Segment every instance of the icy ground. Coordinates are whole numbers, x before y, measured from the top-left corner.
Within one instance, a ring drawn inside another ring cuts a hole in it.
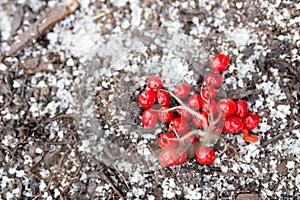
[[[79,9],[58,24],[40,40],[15,57],[7,57],[0,64],[1,83],[0,102],[2,107],[9,99],[7,88],[12,91],[12,102],[1,111],[0,148],[0,195],[1,199],[31,198],[54,199],[98,199],[121,198],[112,184],[128,199],[210,199],[222,198],[237,199],[247,194],[264,199],[278,199],[300,197],[300,158],[299,103],[300,88],[299,45],[300,3],[293,1],[200,1],[161,1],[157,2],[133,0],[126,1],[116,0],[107,1],[81,0]],[[186,164],[168,169],[162,169],[143,160],[144,156],[150,156],[161,128],[146,130],[134,122],[140,115],[134,98],[141,91],[147,78],[154,74],[161,76],[167,87],[171,89],[182,80],[195,86],[198,77],[204,74],[209,59],[216,53],[225,53],[231,57],[230,69],[223,73],[225,87],[229,96],[241,96],[249,102],[250,109],[261,117],[261,124],[253,131],[261,138],[257,144],[246,144],[241,135],[223,135],[226,140],[240,152],[235,158],[232,153],[224,154],[211,166],[201,166],[192,160]],[[71,1],[1,0],[0,9],[1,53],[8,51],[12,42],[48,9],[58,5],[66,5]],[[42,72],[27,76],[18,66],[18,62],[33,57],[45,56],[49,52],[59,52],[62,62],[54,72]],[[103,16],[93,20],[99,13]]]

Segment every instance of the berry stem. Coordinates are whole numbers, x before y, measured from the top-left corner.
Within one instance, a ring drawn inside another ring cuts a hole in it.
[[[209,99],[204,98],[203,94],[202,93],[201,91],[200,94],[202,99],[203,100],[209,103],[210,101],[210,95],[209,95]],[[202,84],[200,92],[201,90],[202,91],[205,83],[203,84]],[[208,89],[209,94],[210,92],[210,89],[207,85]]]
[[[235,148],[227,143],[224,139],[220,137],[219,140],[224,144],[224,148],[223,149],[219,154],[217,157],[221,157],[224,153],[230,149],[232,149],[234,152],[236,158],[237,153],[238,154],[239,154]]]
[[[199,114],[199,113],[185,105],[176,95],[169,91],[165,90],[162,90],[168,92],[180,105],[181,106],[177,106],[180,108],[187,111],[188,112],[195,117],[196,117],[204,122],[204,129],[207,129],[208,125],[208,123],[205,117]],[[177,109],[179,108],[173,107]],[[173,109],[172,107],[171,109]]]
[[[189,132],[180,138],[179,142],[183,142],[190,137],[194,135],[196,135],[200,137],[203,137],[205,133],[205,132],[202,131],[198,129],[196,130],[194,130]]]
[[[176,107],[169,108],[164,111],[165,112],[167,112],[175,110],[182,109],[182,106],[174,106]]]

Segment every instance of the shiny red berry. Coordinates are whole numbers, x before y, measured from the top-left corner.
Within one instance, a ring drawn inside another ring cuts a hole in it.
[[[159,78],[161,77],[156,76],[152,76],[148,78],[147,82],[147,86],[148,88],[153,90],[156,89],[162,89],[163,85],[163,83],[161,79]]]
[[[259,116],[253,113],[249,113],[247,117],[245,119],[244,117],[243,123],[244,129],[251,130],[255,128],[260,122],[260,118],[258,117]]]
[[[201,90],[201,94],[204,99],[204,100],[208,101],[206,100],[213,99],[216,95],[217,93],[215,88],[213,87],[205,87],[207,86],[203,87],[202,92]]]
[[[248,116],[248,105],[246,101],[244,100],[238,100],[235,102],[237,107],[237,112],[236,110],[235,116],[239,117],[240,118],[244,118]]]
[[[219,73],[215,72],[214,73],[210,73],[206,74],[205,79],[205,83],[209,86],[218,87],[222,85],[223,79],[221,75]]]
[[[169,167],[174,165],[177,164],[179,156],[178,155],[176,150],[176,146],[172,145],[169,145],[162,149],[161,153],[159,155],[159,160],[161,165],[165,167]]]
[[[196,93],[196,94],[191,95],[188,99],[187,102],[187,106],[188,106],[193,109],[195,110],[199,110],[201,107],[203,102],[202,101],[201,95]]]
[[[140,93],[138,100],[138,104],[139,102],[140,107],[145,108],[151,107],[155,102],[157,97],[156,92],[155,92],[152,90],[147,90]]]
[[[158,119],[158,115],[156,111],[155,111],[151,108],[146,109],[143,113],[142,118],[142,123],[146,128],[150,128],[156,125]]]
[[[217,71],[222,72],[226,70],[229,64],[229,57],[223,54],[218,54],[212,58],[210,65],[211,69]]]
[[[173,139],[177,139],[176,138],[173,134],[167,133],[163,133],[163,135],[162,133],[158,139],[158,143],[161,148],[164,148],[169,145],[176,145],[177,143],[177,141]]]
[[[181,152],[183,153],[179,153],[179,155],[177,156],[179,156],[177,160],[176,165],[180,165],[185,163],[187,161],[188,157],[187,152]]]
[[[158,91],[157,94],[157,103],[162,106],[169,106],[170,104],[170,98],[169,94],[165,91]]]
[[[195,156],[198,163],[205,165],[213,163],[216,158],[214,150],[212,148],[204,146],[201,146],[197,148],[195,152]]]
[[[174,94],[178,97],[182,99],[185,99],[188,95],[190,91],[190,87],[189,85],[185,83],[180,83],[182,84],[177,85],[174,91]]]
[[[243,128],[243,124],[242,119],[241,121],[238,117],[234,116],[229,116],[231,117],[227,117],[225,120],[223,128],[227,133],[236,133],[242,130]]]
[[[222,112],[224,113],[225,117],[235,114],[237,109],[236,103],[231,99],[229,98],[225,98],[220,100],[219,100],[217,104],[217,109],[219,113]]]
[[[193,125],[198,128],[204,128],[205,124],[208,125],[208,114],[205,112],[198,112],[198,115],[200,116],[195,116],[192,120]]]
[[[170,131],[171,131],[175,133],[179,133],[177,134],[183,135],[189,132],[190,128],[188,122],[182,118],[174,118],[170,121],[169,126]]]
[[[192,119],[192,115],[187,111],[183,109],[177,109],[177,113],[179,117],[183,117],[186,121],[188,121]]]
[[[208,114],[210,114],[212,111],[212,114],[216,114],[217,112],[217,103],[213,100],[211,100],[209,104],[208,101],[203,101],[202,108],[202,112],[204,112]]]
[[[174,115],[173,111],[167,109],[170,109],[167,107],[161,107],[158,112],[158,117],[160,121],[164,122],[168,122],[172,120],[174,116]]]

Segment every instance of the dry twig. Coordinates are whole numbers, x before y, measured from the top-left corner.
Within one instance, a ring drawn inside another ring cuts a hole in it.
[[[94,16],[93,17],[92,19],[95,21],[103,17],[112,13],[113,11],[113,9],[111,8]]]
[[[108,183],[115,193],[120,197],[124,197],[124,196],[121,192],[114,184],[110,178],[101,170],[98,172],[99,174],[106,183]]]
[[[300,129],[300,124],[297,125],[287,130],[283,131],[270,139],[271,140],[268,140],[261,144],[263,145],[260,146],[265,147],[270,144],[284,136],[285,134],[291,131],[298,129]]]
[[[11,45],[11,48],[7,56],[13,56],[17,55],[17,53],[21,51],[29,44],[34,42],[48,31],[53,28],[53,26],[61,21],[66,17],[75,11],[79,6],[78,2],[77,0],[73,0],[69,5],[65,6],[58,6],[51,8],[45,12],[44,16],[42,17],[33,24],[28,30],[24,32],[19,36],[19,40],[18,40]]]
[[[42,196],[44,192],[48,191],[53,181],[53,179],[51,179],[48,184],[46,188],[44,190],[40,191],[41,192],[32,199],[32,200],[36,200],[37,199],[41,196]]]

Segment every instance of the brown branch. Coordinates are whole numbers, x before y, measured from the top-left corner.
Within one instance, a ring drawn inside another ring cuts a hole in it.
[[[44,192],[48,191],[53,181],[53,179],[51,179],[48,184],[46,188],[41,191],[39,191],[41,192],[32,199],[35,200],[39,198],[39,197],[43,195]]]
[[[93,21],[95,21],[107,15],[111,14],[114,10],[111,8],[109,9],[94,16],[93,16],[92,20],[93,18]]]
[[[121,193],[121,192],[114,184],[110,178],[103,172],[102,171],[101,169],[98,173],[99,173],[99,174],[106,183],[108,183],[113,190],[118,196],[123,197],[125,196]]]
[[[299,129],[300,129],[300,124],[297,125],[287,130],[283,131],[279,134],[278,134],[270,139],[271,140],[268,140],[264,142],[263,142],[261,146],[264,147],[265,147],[275,141],[279,139],[285,135],[287,133],[294,130]]]
[[[43,17],[42,17],[33,24],[28,30],[24,32],[19,36],[19,40],[15,41],[11,46],[11,48],[9,52],[8,51],[8,56],[13,56],[17,55],[17,53],[21,51],[29,44],[33,43],[39,38],[47,32],[54,27],[54,25],[58,23],[64,19],[66,17],[75,11],[79,6],[78,2],[77,0],[73,0],[70,5],[64,6],[58,6],[48,9],[45,13]]]
[[[117,167],[113,164],[112,166],[113,166],[116,171],[117,171],[118,175],[124,183],[128,191],[130,188],[126,180],[122,174]]]
[[[221,138],[220,136],[219,140],[224,144],[224,146],[223,150],[219,153],[218,157],[220,157],[227,151],[229,151],[229,149],[232,149],[234,153],[234,157],[236,158],[236,155],[239,154],[235,148],[227,143],[224,139],[225,138]]]

